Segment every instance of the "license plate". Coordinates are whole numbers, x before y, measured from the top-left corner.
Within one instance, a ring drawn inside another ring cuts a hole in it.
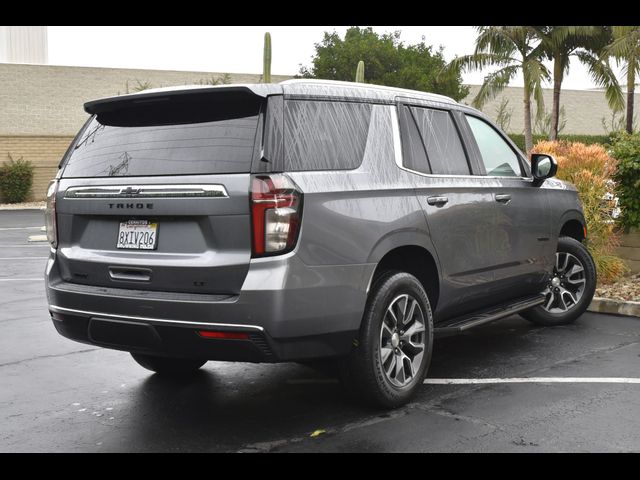
[[[116,248],[122,249],[155,250],[157,242],[157,231],[158,223],[147,220],[129,220],[120,222]]]

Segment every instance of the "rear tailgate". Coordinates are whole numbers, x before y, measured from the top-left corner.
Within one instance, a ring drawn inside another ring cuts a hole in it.
[[[94,105],[95,115],[70,151],[64,163],[57,196],[58,232],[58,265],[64,281],[87,285],[189,293],[238,294],[248,270],[251,256],[251,228],[249,198],[251,165],[260,149],[261,115],[264,99],[251,93],[239,94],[234,89],[233,94],[221,92],[207,95],[151,96],[144,102],[105,103],[103,111]]]

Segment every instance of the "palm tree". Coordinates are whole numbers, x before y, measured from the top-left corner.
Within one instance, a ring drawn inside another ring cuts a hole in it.
[[[448,67],[453,70],[463,69],[470,70],[479,70],[489,67],[499,67],[497,71],[487,75],[478,93],[472,102],[473,106],[480,108],[489,100],[501,92],[518,73],[522,72],[524,80],[524,92],[523,99],[524,105],[525,147],[528,153],[533,146],[531,120],[531,95],[535,99],[538,112],[544,111],[542,89],[542,82],[550,78],[549,72],[541,60],[543,52],[537,41],[536,32],[532,27],[522,26],[477,26],[478,35],[474,54],[455,58]]]
[[[623,64],[622,73],[626,76],[627,86],[626,119],[626,132],[633,133],[634,101],[636,75],[640,75],[640,26],[612,26],[613,42],[605,48],[604,52],[616,59],[618,65]]]
[[[553,62],[553,97],[551,123],[549,140],[557,140],[560,103],[561,86],[565,75],[568,71],[571,57],[575,56],[586,66],[593,81],[599,86],[605,88],[605,94],[611,108],[615,110],[621,109],[624,103],[621,90],[616,78],[605,56],[601,55],[604,48],[610,41],[611,30],[607,27],[591,26],[535,26],[535,30],[540,39],[546,57]]]

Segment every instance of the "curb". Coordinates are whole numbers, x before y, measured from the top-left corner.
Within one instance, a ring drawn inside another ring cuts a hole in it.
[[[640,302],[632,301],[627,301],[611,299],[599,297],[594,297],[587,310],[593,312],[639,317],[640,319]]]

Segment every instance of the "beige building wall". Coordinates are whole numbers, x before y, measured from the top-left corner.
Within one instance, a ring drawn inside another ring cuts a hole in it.
[[[564,106],[566,114],[566,125],[562,133],[569,134],[604,135],[608,133],[602,125],[603,117],[608,124],[611,124],[612,112],[607,103],[604,92],[593,90],[563,90],[561,94],[561,106]],[[497,111],[503,99],[508,99],[508,109],[512,112],[510,125],[507,133],[524,133],[523,110],[523,87],[508,87],[499,95],[482,107],[482,111],[495,121],[497,115]],[[544,96],[545,108],[548,113],[551,109],[552,99],[552,89],[544,89]],[[480,85],[471,85],[469,94],[462,103],[471,104],[479,89]],[[640,117],[640,95],[635,95],[634,110]]]
[[[83,103],[89,100],[126,93],[128,87],[131,92],[138,82],[149,82],[153,88],[193,84],[223,73],[123,69],[15,64],[0,64],[0,135],[74,135],[88,116],[83,109]],[[231,74],[232,83],[254,83],[259,81],[260,75],[254,74]],[[292,77],[272,75],[272,81],[278,82]]]
[[[31,161],[34,167],[34,177],[31,196],[30,200],[40,200],[44,198],[49,181],[55,176],[58,164],[74,136],[0,136],[0,164],[8,159],[8,153],[15,161],[21,158]]]
[[[32,198],[37,200],[44,199],[48,182],[55,174],[59,162],[67,147],[88,116],[83,109],[83,103],[89,100],[131,92],[138,83],[150,83],[152,87],[187,85],[205,81],[210,78],[220,76],[224,73],[78,67],[0,63],[0,163],[6,160],[9,152],[14,159],[22,157],[33,162],[35,168]],[[260,74],[230,74],[232,83],[254,83],[260,80]],[[291,78],[287,76],[272,75],[272,82],[278,82]]]

